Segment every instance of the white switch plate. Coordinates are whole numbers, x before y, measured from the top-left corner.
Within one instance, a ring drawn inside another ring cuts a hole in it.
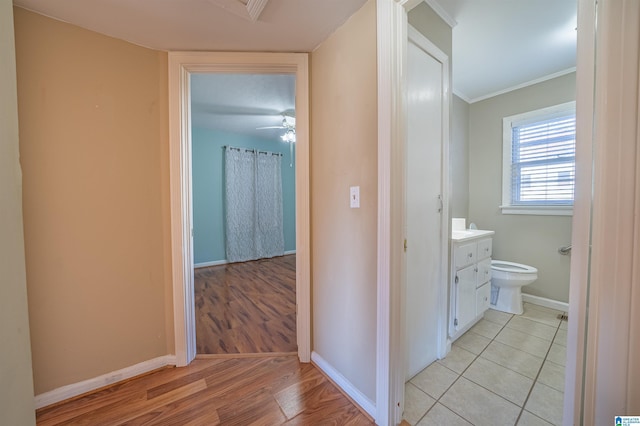
[[[359,186],[354,186],[350,187],[350,207],[353,208],[359,208],[360,206],[360,201]]]

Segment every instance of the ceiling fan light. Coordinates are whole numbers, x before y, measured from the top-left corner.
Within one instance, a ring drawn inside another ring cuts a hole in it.
[[[296,142],[296,138],[295,131],[291,130],[289,130],[286,132],[281,137],[284,142]]]

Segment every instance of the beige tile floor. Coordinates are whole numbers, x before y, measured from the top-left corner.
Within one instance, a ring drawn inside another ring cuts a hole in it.
[[[560,311],[525,303],[523,315],[513,315],[489,309],[482,320],[452,344],[452,351],[444,359],[436,361],[412,378],[405,386],[405,408],[404,419],[412,425],[557,425],[562,425],[563,396],[566,349],[567,322],[556,318]]]

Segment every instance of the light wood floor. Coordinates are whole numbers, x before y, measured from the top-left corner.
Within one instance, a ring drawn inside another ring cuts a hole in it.
[[[297,352],[296,329],[295,254],[281,257],[195,269],[194,276],[196,331],[197,354],[278,353]]]
[[[38,425],[165,425],[243,425],[370,425],[374,424],[311,364],[300,364],[295,356],[279,357],[208,359],[196,359],[189,366],[180,368],[167,368],[105,389],[70,402],[37,411]]]

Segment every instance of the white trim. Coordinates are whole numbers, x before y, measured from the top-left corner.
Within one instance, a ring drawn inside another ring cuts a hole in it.
[[[403,175],[398,172],[398,161],[402,161],[403,152],[397,141],[403,140],[406,100],[402,95],[403,57],[405,59],[407,18],[404,6],[415,6],[420,2],[385,0],[377,0],[377,55],[378,89],[378,186],[377,319],[376,380],[376,424],[383,426],[398,424],[401,420],[404,397],[404,351],[400,350],[403,339],[396,331],[402,332],[404,323],[397,306],[401,297],[398,286],[402,272],[402,256],[399,249],[402,245],[404,223],[398,207],[403,203],[402,184]]]
[[[552,205],[548,206],[517,206],[501,205],[500,207],[502,214],[536,215],[544,216],[546,215],[565,216],[569,216],[573,215],[573,206],[556,206]]]
[[[171,220],[171,235],[172,253],[174,324],[176,363],[179,367],[188,365],[196,355],[195,337],[191,332],[195,327],[193,276],[193,253],[191,203],[191,137],[190,112],[189,73],[182,65],[179,58],[169,52],[168,80],[169,84],[169,131]]]
[[[376,418],[376,408],[373,402],[337,370],[332,366],[317,353],[314,351],[311,355],[312,362],[326,375],[361,408],[374,419]]]
[[[204,268],[206,267],[217,266],[221,265],[228,264],[228,260],[217,260],[219,261],[215,261],[196,263],[194,265],[194,269]]]
[[[215,261],[203,262],[194,264],[194,269],[202,268],[206,267],[224,265],[230,263],[225,259],[221,260],[217,260]],[[284,251],[283,255],[285,256],[289,255],[296,254],[296,250],[290,250],[288,251]]]
[[[438,0],[424,0],[425,3],[448,25],[453,28],[458,24],[456,20],[443,8]]]
[[[404,343],[405,323],[402,309],[403,289],[400,284],[404,278],[404,257],[402,247],[404,236],[404,167],[404,149],[406,114],[405,72],[408,30],[407,11],[418,5],[421,1],[411,0],[377,0],[378,120],[378,215],[377,294],[376,423],[381,426],[400,424],[404,402]]]
[[[55,389],[35,396],[35,408],[39,409],[104,387],[122,381],[168,366],[172,366],[176,364],[176,357],[173,355],[165,355],[114,371],[89,379],[79,382],[63,386]]]
[[[169,52],[169,100],[171,215],[171,225],[175,345],[177,365],[182,366],[189,364],[195,356],[195,320],[194,313],[192,231],[190,130],[189,97],[189,81],[191,73],[233,72],[238,73],[289,73],[296,75],[296,246],[298,254],[296,258],[296,286],[298,355],[301,362],[310,362],[310,313],[311,309],[310,286],[310,260],[309,159],[309,92],[308,53],[202,52]]]
[[[593,168],[593,144],[595,81],[596,0],[578,0],[577,32],[576,111],[576,187],[572,225],[572,249],[570,275],[569,308],[569,321],[567,327],[567,365],[565,369],[563,420],[566,425],[582,424],[593,424],[593,419],[589,416],[582,418],[582,395],[584,387],[585,344],[588,288],[591,241],[591,215]]]
[[[471,104],[495,97],[504,94],[540,83],[556,78],[569,74],[576,71],[576,67],[573,67],[535,79],[491,93],[474,98],[470,98],[462,94],[456,90],[453,92],[462,99],[468,102],[467,103]]]
[[[522,293],[522,298],[523,302],[525,302],[540,306],[565,312],[569,312],[569,303],[555,300],[533,295]]]
[[[587,344],[580,349],[586,349],[583,395],[584,424],[606,424],[614,414],[636,412],[640,406],[640,381],[638,316],[640,272],[640,154],[639,100],[640,80],[640,29],[638,25],[640,14],[640,2],[631,0],[626,1],[597,1],[597,17],[595,75],[591,93],[595,94],[594,109],[583,113],[593,112],[592,134],[593,170],[590,261],[587,279]]]
[[[452,91],[454,95],[455,95],[464,101],[468,104],[471,104],[471,100],[464,94],[460,92],[456,89],[454,88]]]

